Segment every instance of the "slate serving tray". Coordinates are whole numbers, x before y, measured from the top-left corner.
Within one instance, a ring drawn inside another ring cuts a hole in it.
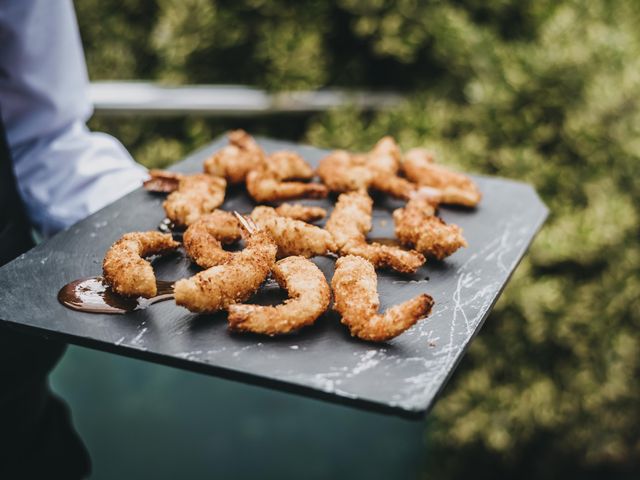
[[[0,325],[27,330],[64,341],[155,362],[401,416],[419,418],[427,412],[481,326],[548,213],[532,186],[499,178],[475,177],[484,196],[478,210],[443,208],[441,214],[445,220],[462,226],[469,245],[444,261],[430,261],[414,275],[404,276],[387,271],[379,272],[379,292],[383,309],[424,292],[431,294],[436,302],[432,315],[398,337],[384,344],[366,343],[352,338],[333,312],[326,313],[315,325],[288,336],[273,338],[227,332],[224,314],[198,316],[168,301],[125,315],[87,314],[66,309],[57,302],[57,292],[67,281],[100,274],[102,257],[107,248],[125,232],[156,229],[163,217],[162,196],[138,189],[11,262],[0,269]],[[375,196],[374,227],[369,237],[393,237],[392,210],[402,203]],[[170,281],[196,272],[181,252],[154,262],[158,278]],[[298,151],[314,167],[327,151],[270,139],[257,139],[267,152],[285,149]],[[204,159],[227,142],[220,138],[172,168],[184,172],[201,171]],[[242,189],[231,189],[222,208],[248,212],[254,207]],[[271,281],[258,296],[257,303],[272,303],[285,297]],[[318,257],[313,260],[331,280],[335,259]],[[335,198],[302,202],[331,209]]]

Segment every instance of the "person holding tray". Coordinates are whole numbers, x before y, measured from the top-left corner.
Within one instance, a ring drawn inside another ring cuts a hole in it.
[[[32,247],[32,227],[46,238],[71,225],[137,187],[147,175],[143,167],[135,163],[127,151],[116,139],[104,134],[90,132],[85,125],[93,110],[88,95],[88,78],[75,14],[71,0],[46,1],[30,0],[0,0],[0,206],[0,266]],[[0,478],[85,478],[91,470],[88,454],[72,425],[68,408],[49,388],[47,376],[64,352],[65,344],[3,328],[0,335]]]

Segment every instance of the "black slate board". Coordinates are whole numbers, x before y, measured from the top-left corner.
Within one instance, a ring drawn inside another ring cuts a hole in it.
[[[383,309],[427,291],[436,301],[433,315],[387,344],[370,344],[351,338],[334,313],[326,313],[315,325],[290,336],[275,338],[228,333],[224,314],[197,316],[169,301],[126,315],[98,315],[70,311],[59,304],[56,297],[59,288],[73,279],[100,274],[103,252],[126,231],[155,229],[164,216],[161,204],[163,197],[139,189],[37,247],[0,269],[0,324],[28,330],[82,345],[164,364],[289,391],[363,408],[415,418],[426,414],[480,327],[547,215],[546,208],[530,185],[497,178],[475,177],[485,197],[477,210],[442,208],[442,218],[462,226],[469,245],[443,262],[431,261],[410,277],[380,271],[378,286]],[[372,237],[394,236],[391,211],[402,203],[384,198],[376,198]],[[158,278],[170,280],[189,275],[196,271],[180,253],[155,262]],[[326,154],[324,150],[266,139],[258,139],[267,152],[283,149],[296,150],[313,166]],[[222,137],[173,168],[185,172],[201,171],[203,159],[227,143]],[[223,208],[249,212],[253,205],[240,188],[229,192]],[[335,260],[319,256],[314,260],[330,280]],[[282,299],[276,287],[267,285],[260,299]],[[331,208],[333,199],[302,202]]]

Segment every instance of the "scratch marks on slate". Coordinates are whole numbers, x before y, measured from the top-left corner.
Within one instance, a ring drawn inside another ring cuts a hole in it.
[[[370,350],[362,355],[358,363],[351,372],[351,375],[354,376],[359,374],[376,366],[381,360],[375,358],[378,353],[378,350]]]
[[[355,383],[361,375],[373,380],[376,390],[387,388],[396,389],[390,393],[393,405],[408,410],[424,409],[433,399],[469,343],[500,289],[505,278],[497,278],[486,275],[487,269],[497,270],[506,277],[520,257],[517,253],[523,246],[524,239],[530,235],[529,229],[523,226],[523,218],[515,215],[495,225],[498,236],[471,255],[457,268],[452,292],[448,292],[448,298],[436,303],[434,311],[429,319],[419,323],[403,336],[391,342],[392,348],[371,348],[354,353],[354,359],[348,366],[336,365],[322,371],[302,373],[296,370],[275,372],[276,377],[317,388],[326,392],[347,397],[354,397],[352,392],[361,390],[362,382],[356,389]],[[426,279],[409,282],[400,280],[393,283],[426,283]],[[403,371],[403,376],[399,378],[398,371]],[[380,396],[389,398],[389,392]]]
[[[138,327],[138,333],[130,340],[124,343],[124,337],[118,340],[119,344],[125,344],[130,347],[132,347],[136,349],[145,351],[147,348],[144,344],[143,339],[145,335],[148,331],[148,327],[146,327],[146,321],[143,321]]]
[[[458,276],[455,290],[452,295],[453,311],[449,327],[447,343],[440,348],[436,347],[431,357],[416,357],[404,360],[422,363],[417,374],[404,378],[405,387],[394,397],[402,408],[413,409],[423,406],[433,398],[466,347],[478,325],[490,307],[495,294],[500,289],[501,281],[497,280],[478,286],[482,278],[483,262],[491,262],[503,273],[508,273],[513,265],[507,265],[505,258],[514,258],[513,251],[522,247],[523,243],[522,236],[528,233],[528,229],[521,226],[517,218],[513,217],[497,226],[502,230],[501,235],[469,257],[457,270]],[[456,339],[457,335],[466,337],[466,341],[461,344]],[[434,312],[434,317],[439,317],[444,310]]]
[[[203,351],[201,350],[195,350],[191,351],[178,353],[174,356],[176,356],[180,358],[191,360],[199,360],[203,353]]]

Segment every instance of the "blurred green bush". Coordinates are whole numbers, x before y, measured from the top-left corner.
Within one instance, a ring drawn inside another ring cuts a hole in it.
[[[474,476],[490,477],[547,478],[578,471],[585,477],[600,478],[605,475],[636,478],[640,471],[640,210],[640,10],[635,0],[454,0],[444,1],[336,0],[332,2],[281,0],[76,0],[91,79],[144,79],[173,83],[242,83],[276,90],[338,86],[397,89],[406,93],[407,101],[395,110],[367,114],[347,108],[303,120],[283,117],[254,120],[201,119],[158,120],[94,118],[92,125],[117,135],[145,165],[165,166],[228,128],[242,126],[250,130],[325,146],[366,149],[382,134],[395,135],[403,147],[426,146],[439,150],[441,161],[474,171],[520,179],[534,184],[551,209],[551,217],[434,411],[428,432],[432,452],[426,474],[431,478]]]

